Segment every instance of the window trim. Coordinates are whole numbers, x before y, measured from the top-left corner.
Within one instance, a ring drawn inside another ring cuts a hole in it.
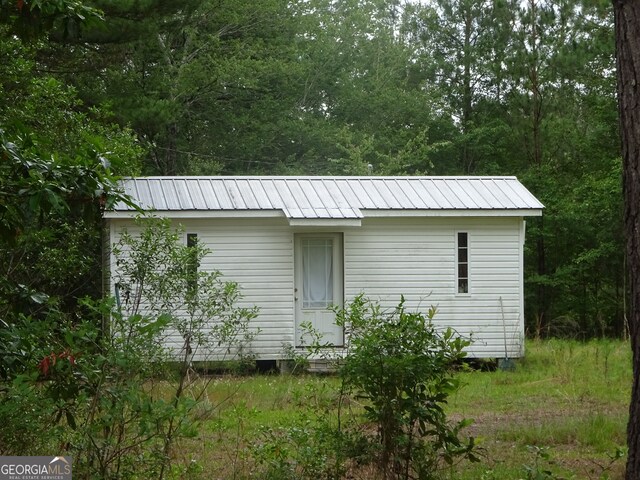
[[[471,295],[471,281],[470,268],[471,264],[470,245],[470,238],[471,236],[467,230],[457,230],[455,233],[455,263],[454,261],[455,277],[454,292],[456,296],[467,296]],[[466,264],[467,269],[466,273],[466,277],[460,277],[460,266]],[[466,249],[466,262],[460,262],[460,253],[462,249]],[[466,287],[466,291],[460,291],[460,281],[466,278],[467,283]],[[460,235],[462,234],[466,235],[466,246],[460,246]]]

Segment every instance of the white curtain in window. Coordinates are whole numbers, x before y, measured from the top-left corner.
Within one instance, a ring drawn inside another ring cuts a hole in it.
[[[322,238],[304,238],[302,241],[302,261],[303,283],[303,308],[326,308],[333,303],[333,243],[332,239]]]

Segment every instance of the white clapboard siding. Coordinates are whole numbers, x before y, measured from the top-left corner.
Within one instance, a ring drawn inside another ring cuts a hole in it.
[[[286,222],[281,219],[267,219],[254,221],[224,219],[182,221],[188,233],[198,233],[199,242],[211,249],[211,253],[200,263],[203,270],[220,270],[225,280],[234,281],[239,284],[243,297],[238,306],[250,308],[256,305],[259,309],[258,317],[251,322],[252,328],[260,331],[250,349],[259,358],[280,358],[283,352],[283,343],[292,343],[294,338],[293,236]]]
[[[212,251],[201,262],[200,269],[206,271],[220,270],[225,281],[233,281],[239,284],[242,298],[236,305],[245,308],[259,307],[258,317],[250,322],[251,328],[260,332],[251,346],[251,352],[259,358],[281,358],[283,351],[283,343],[293,343],[294,333],[293,236],[287,224],[281,219],[267,219],[254,221],[222,219],[186,219],[174,223],[182,225],[185,233],[197,233],[199,242]],[[116,241],[120,230],[124,227],[134,235],[139,229],[128,220],[112,220],[114,235],[111,242]],[[165,343],[176,351],[181,348],[182,339],[175,331]],[[201,352],[196,360],[213,359],[206,352]],[[115,273],[115,264],[111,268]]]
[[[261,331],[252,344],[252,351],[258,359],[282,359],[284,344],[293,344],[295,335],[294,268],[294,234],[317,231],[342,233],[344,243],[344,277],[345,297],[347,302],[363,292],[371,299],[390,309],[397,305],[402,294],[406,298],[406,308],[426,311],[433,304],[438,312],[433,322],[440,328],[451,327],[474,342],[468,349],[470,357],[505,357],[505,347],[510,358],[523,355],[522,251],[523,231],[521,217],[403,217],[399,218],[364,218],[359,227],[316,230],[291,227],[284,218],[254,218],[236,219],[214,218],[173,220],[183,226],[186,233],[196,233],[200,242],[212,251],[202,262],[200,268],[208,271],[219,270],[225,280],[239,282],[243,297],[238,306],[259,308],[258,317],[252,321],[253,328]],[[469,233],[470,294],[456,294],[455,236],[460,230]],[[131,221],[126,219],[111,219],[111,242],[116,242],[120,228],[127,227],[134,233]],[[180,336],[176,334],[167,342],[178,350],[182,344]]]
[[[362,292],[391,310],[399,303],[401,294],[405,297],[406,308],[426,310],[432,305],[438,309],[434,321],[437,326],[454,328],[459,334],[474,340],[468,351],[470,356],[487,357],[505,357],[505,343],[509,358],[523,355],[523,333],[521,249],[521,218],[435,218],[365,219],[360,228],[347,231],[345,235],[345,290],[348,300]],[[455,236],[458,231],[469,232],[469,256],[470,294],[456,294]]]

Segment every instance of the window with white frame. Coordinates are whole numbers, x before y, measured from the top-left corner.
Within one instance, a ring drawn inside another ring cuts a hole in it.
[[[456,245],[456,273],[457,293],[462,293],[464,294],[469,293],[469,240],[467,232],[457,232]]]

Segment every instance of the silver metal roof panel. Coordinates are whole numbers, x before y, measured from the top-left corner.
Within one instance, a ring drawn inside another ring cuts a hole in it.
[[[144,209],[160,211],[214,212],[219,211],[281,211],[288,219],[360,219],[366,211],[483,211],[487,210],[518,211],[517,215],[539,214],[544,207],[515,177],[247,177],[219,177],[140,177],[123,179],[121,183],[125,193]],[[126,212],[134,210],[123,202],[114,207],[113,212]]]
[[[150,196],[149,205],[158,210],[170,210],[177,209],[174,205],[171,209],[167,203],[167,199],[163,190],[162,185],[164,183],[170,183],[168,182],[163,182],[158,179],[150,179],[148,183],[148,189]]]

